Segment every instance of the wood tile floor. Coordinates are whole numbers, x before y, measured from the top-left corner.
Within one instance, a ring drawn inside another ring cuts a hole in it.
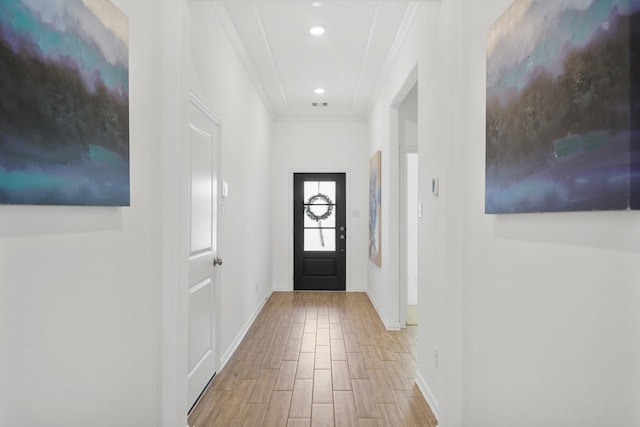
[[[365,293],[323,292],[277,292],[271,296],[232,358],[214,379],[189,417],[189,427],[217,426],[276,427],[320,426],[407,426],[436,427],[437,421],[415,383],[416,347],[415,326],[396,332],[386,330]]]

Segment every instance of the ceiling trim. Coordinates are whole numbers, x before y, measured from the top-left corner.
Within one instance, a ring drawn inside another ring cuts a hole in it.
[[[388,78],[395,61],[406,38],[410,28],[414,20],[421,5],[416,2],[409,5],[405,13],[402,21],[391,48],[390,49],[381,72],[380,74],[366,110],[366,116],[369,117],[384,85]]]
[[[351,104],[350,111],[354,111],[354,106],[360,90],[364,69],[369,56],[370,48],[372,41],[374,32],[378,19],[380,11],[380,2],[376,6],[374,17],[372,20],[366,47],[360,67],[359,73]]]
[[[303,122],[310,121],[314,122],[321,121],[354,122],[366,122],[368,118],[364,115],[359,115],[351,113],[298,113],[292,112],[288,114],[276,117],[275,122]]]
[[[416,63],[406,79],[405,82],[400,89],[391,104],[392,108],[398,109],[405,100],[408,95],[411,91],[418,83],[419,77],[418,66],[416,61]]]
[[[260,31],[267,47],[267,52],[272,66],[276,72],[276,79],[278,84],[280,95],[284,104],[286,110],[290,111],[289,103],[283,88],[282,82],[280,78],[280,71],[275,61],[271,44],[264,27],[264,23],[256,2],[253,2],[253,7],[257,21],[258,21]]]
[[[244,67],[250,80],[268,112],[272,120],[277,116],[273,106],[270,101],[256,72],[255,67],[248,55],[235,27],[224,2],[213,2],[209,4],[218,18],[229,41]]]

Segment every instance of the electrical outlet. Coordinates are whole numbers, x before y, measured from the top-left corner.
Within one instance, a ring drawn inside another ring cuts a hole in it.
[[[255,285],[255,291],[257,294],[258,290],[258,282],[256,282]]]
[[[437,349],[434,349],[434,361],[435,369],[438,370],[439,368],[439,353]]]

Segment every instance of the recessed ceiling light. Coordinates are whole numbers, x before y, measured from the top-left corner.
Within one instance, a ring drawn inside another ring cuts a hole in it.
[[[325,32],[325,28],[321,26],[317,25],[310,28],[309,33],[316,36],[323,35]]]
[[[322,5],[323,4],[319,1],[314,1],[312,4],[313,7],[321,7]]]
[[[315,93],[319,95],[321,95],[325,93],[325,89],[321,88],[318,88],[314,90]]]

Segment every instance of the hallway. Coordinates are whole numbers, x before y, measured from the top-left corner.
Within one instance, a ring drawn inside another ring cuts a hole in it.
[[[415,383],[416,351],[416,330],[413,326],[397,332],[386,331],[365,293],[297,292],[277,292],[272,294],[231,359],[210,385],[188,418],[190,427],[219,426],[411,426],[436,427],[436,420]]]

